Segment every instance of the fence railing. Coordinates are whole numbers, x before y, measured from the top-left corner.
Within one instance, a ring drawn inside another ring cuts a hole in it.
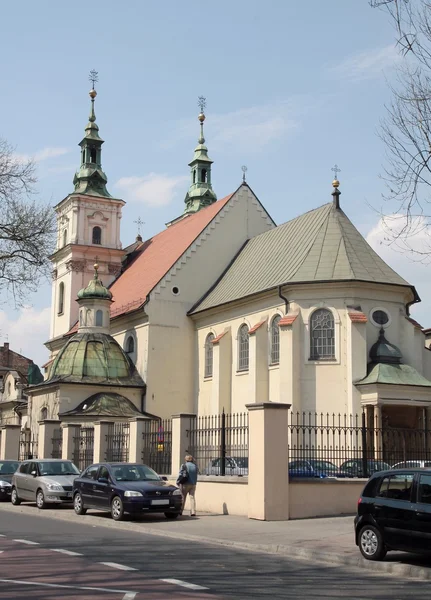
[[[160,474],[170,474],[172,469],[172,419],[159,419],[144,421],[142,458],[142,462],[150,467]]]
[[[188,432],[189,440],[189,446],[188,450],[195,460],[202,475],[229,475],[248,476],[248,435],[249,431],[248,420],[248,413],[226,414],[223,410],[222,414],[196,417],[191,418]]]
[[[55,428],[53,434],[52,440],[52,445],[51,458],[56,459],[62,459],[62,447],[63,437],[61,428]]]
[[[76,466],[82,471],[93,463],[94,453],[94,427],[83,427],[77,426],[75,429],[75,434],[73,438],[74,444],[73,461]]]
[[[31,432],[28,430],[23,430],[20,432],[19,449],[19,455],[18,457],[20,461],[34,458],[38,458],[38,437],[31,437]]]
[[[116,422],[108,424],[108,433],[106,437],[107,444],[106,459],[109,462],[128,462],[129,458],[130,434],[130,428],[129,423]]]
[[[365,412],[359,415],[341,415],[306,412],[298,413],[290,412],[288,428],[289,434],[289,476],[294,477],[368,477],[375,472],[397,466],[422,466],[410,463],[421,463],[429,461],[431,467],[431,434],[425,421],[420,420],[415,428],[404,428],[392,427],[374,417],[369,418]]]

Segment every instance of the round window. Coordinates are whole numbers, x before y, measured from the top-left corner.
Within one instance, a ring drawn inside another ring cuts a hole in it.
[[[174,295],[178,295],[180,291],[178,287],[177,286],[173,286],[175,287],[172,287],[172,292]]]
[[[373,311],[372,312],[371,317],[373,322],[377,325],[379,326],[383,326],[388,324],[389,320],[389,316],[387,312],[381,309],[377,309]]]

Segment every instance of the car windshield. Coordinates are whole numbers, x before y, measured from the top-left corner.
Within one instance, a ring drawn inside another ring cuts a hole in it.
[[[46,461],[39,463],[39,468],[41,476],[59,476],[74,475],[78,475],[81,473],[76,466],[72,462],[68,461],[53,461],[51,462]]]
[[[243,468],[248,468],[248,458],[244,457],[237,457],[234,459],[238,467]]]
[[[338,470],[338,467],[332,463],[328,461],[327,461],[310,460],[311,465],[315,470],[328,471],[334,471]]]
[[[3,475],[8,475],[13,474],[17,471],[19,464],[19,462],[0,462],[0,476]]]
[[[119,465],[112,468],[114,477],[118,482],[129,481],[160,481],[160,478],[158,474],[146,465]]]

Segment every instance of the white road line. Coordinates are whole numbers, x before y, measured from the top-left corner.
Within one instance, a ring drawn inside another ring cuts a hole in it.
[[[134,600],[137,594],[137,592],[130,592],[125,594],[122,600]]]
[[[181,580],[168,578],[166,579],[160,579],[160,581],[177,585],[190,589],[197,590],[206,590],[210,588],[202,586],[195,584],[189,583]]]
[[[29,545],[39,545],[39,543],[37,542],[32,541],[28,540],[20,539],[14,539],[13,541]]]
[[[78,590],[95,591],[99,591],[111,593],[135,594],[129,598],[134,598],[137,594],[123,589],[116,589],[95,587],[85,586],[76,586],[60,584],[45,583],[24,581],[19,580],[7,579],[0,579],[0,583],[4,583],[24,585],[44,587],[57,588]]]
[[[51,551],[52,551],[65,554],[71,556],[83,556],[83,554],[72,551],[71,551],[64,549],[51,549]]]
[[[6,537],[6,535],[4,534],[0,534],[0,537]]]
[[[101,564],[109,567],[116,568],[116,569],[128,571],[137,570],[136,568],[131,567],[117,563],[111,562],[101,562],[98,564]]]

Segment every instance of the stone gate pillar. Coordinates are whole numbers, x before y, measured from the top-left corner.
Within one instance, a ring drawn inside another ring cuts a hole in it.
[[[188,436],[188,431],[190,428],[190,421],[197,416],[194,414],[182,413],[177,415],[172,415],[172,453],[171,457],[172,461],[172,468],[171,466],[172,475],[176,477],[179,471],[181,465],[184,461],[185,454],[189,450],[190,440]]]
[[[54,431],[60,428],[61,422],[58,420],[45,420],[39,422],[38,450],[38,458],[51,458],[53,450],[53,443]]]
[[[19,456],[20,440],[21,425],[6,424],[1,428],[0,458],[4,460],[9,459],[18,460]]]

